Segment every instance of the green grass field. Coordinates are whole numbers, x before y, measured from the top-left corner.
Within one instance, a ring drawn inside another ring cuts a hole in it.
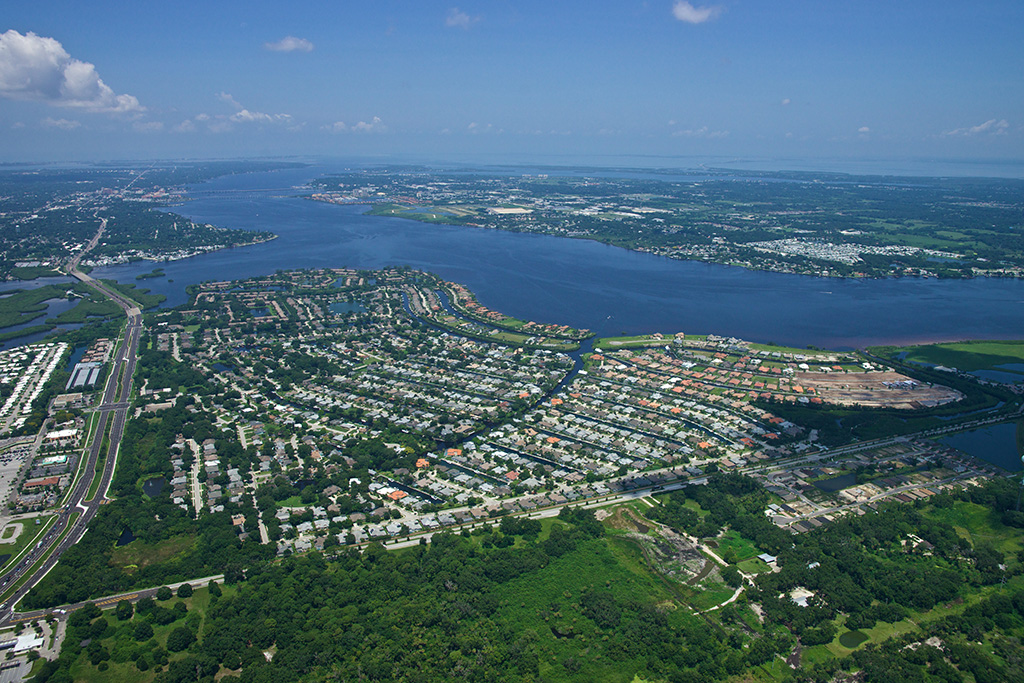
[[[660,339],[653,339],[651,335],[640,335],[632,337],[605,337],[594,342],[594,348],[597,350],[613,350],[617,348],[625,348],[649,346],[666,346],[672,343],[673,335],[665,335]]]
[[[0,567],[6,567],[22,553],[27,547],[36,544],[38,535],[41,531],[48,528],[48,523],[55,515],[48,515],[37,518],[41,521],[39,525],[34,524],[33,520],[29,519],[16,523],[22,526],[21,532],[13,543],[6,543],[0,544],[0,555],[11,555]],[[4,529],[3,538],[8,539],[14,536],[15,523],[9,523]]]
[[[1020,530],[1006,526],[987,508],[973,503],[959,501],[949,508],[931,508],[925,513],[928,517],[953,527],[957,534],[976,545],[980,543],[990,543],[998,550],[1004,553],[1015,553],[1024,548],[1024,539]]]
[[[187,552],[194,546],[196,539],[188,535],[179,535],[153,544],[137,539],[121,547],[114,549],[109,563],[129,573],[134,569],[169,561],[178,556]]]
[[[762,552],[755,547],[753,543],[736,532],[731,530],[720,537],[716,539],[719,547],[717,553],[722,558],[726,552],[730,550],[734,553],[737,561],[740,562],[754,558]]]
[[[971,371],[989,369],[997,369],[1000,365],[1024,363],[1024,341],[972,341],[909,347],[906,360],[922,362],[953,367],[965,371]]]

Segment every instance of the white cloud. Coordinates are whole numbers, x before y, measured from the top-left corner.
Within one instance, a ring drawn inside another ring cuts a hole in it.
[[[118,95],[100,79],[93,64],[74,59],[66,52],[60,42],[52,38],[42,37],[30,32],[24,35],[12,29],[0,35],[0,96],[12,99],[42,101],[56,106],[77,108],[92,112],[113,113],[138,113],[146,110],[133,95]]]
[[[14,122],[11,126],[12,129],[22,129],[26,127],[26,124],[22,122],[18,121],[19,122]]]
[[[189,133],[197,131],[197,127],[193,121],[189,119],[186,119],[172,128],[173,132],[185,133]]]
[[[217,94],[217,98],[229,104],[233,107],[238,110],[244,109],[243,105],[240,104],[233,96],[223,91]]]
[[[227,118],[231,121],[237,123],[280,123],[289,122],[292,117],[288,114],[269,114],[261,112],[254,112],[244,108]]]
[[[792,103],[790,98],[784,98],[781,102],[782,107],[783,106],[787,106]]]
[[[230,94],[223,91],[217,94],[218,99],[230,105],[238,111],[227,117],[221,116],[213,117],[223,123],[224,119],[234,123],[252,123],[267,124],[290,123],[292,119],[291,115],[282,113],[276,114],[269,114],[261,112],[248,110]],[[225,126],[217,126],[211,124],[211,130],[224,130]],[[196,120],[206,120],[201,117],[206,115],[196,116]]]
[[[858,133],[865,134],[870,133],[871,129],[867,126],[863,126],[859,128],[858,129]]]
[[[309,52],[313,51],[314,47],[313,43],[308,40],[289,35],[277,42],[270,42],[264,43],[264,48],[271,51],[282,52]]]
[[[1003,119],[999,120],[994,119],[990,119],[978,125],[969,127],[955,129],[943,132],[941,136],[972,136],[985,134],[992,135],[1002,135],[1006,134],[1009,128],[1009,124],[1007,120]]]
[[[351,127],[354,132],[362,132],[366,133],[373,132],[383,132],[387,129],[380,118],[375,115],[369,123],[361,121]]]
[[[688,137],[693,138],[716,139],[727,137],[730,131],[717,131],[711,130],[706,126],[696,129],[679,130],[672,133],[672,137]]]
[[[70,120],[62,118],[58,119],[48,117],[43,119],[40,123],[43,127],[50,128],[54,128],[62,130],[73,130],[82,126],[81,122],[74,120]]]
[[[467,30],[474,24],[481,20],[479,16],[472,17],[468,14],[462,11],[457,7],[453,7],[448,10],[445,22],[445,26],[453,28],[460,28]]]
[[[693,24],[699,24],[710,20],[718,16],[723,9],[719,6],[706,6],[696,7],[689,2],[682,0],[677,0],[673,6],[672,12],[676,19],[683,22]]]
[[[361,121],[351,126],[346,125],[343,121],[339,121],[320,127],[328,132],[337,133],[353,132],[358,133],[381,133],[386,131],[387,127],[379,116],[374,116],[370,122]]]

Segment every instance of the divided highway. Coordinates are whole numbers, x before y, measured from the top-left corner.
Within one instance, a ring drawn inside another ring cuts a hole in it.
[[[37,547],[28,553],[19,564],[0,576],[0,591],[6,594],[9,586],[24,581],[0,606],[0,627],[46,614],[40,612],[31,617],[13,614],[13,608],[57,563],[63,553],[80,539],[101,505],[106,502],[127,417],[131,387],[137,359],[137,351],[143,327],[142,314],[136,303],[115,290],[79,271],[77,265],[86,248],[67,265],[69,273],[115,302],[124,310],[127,320],[125,331],[114,353],[100,403],[94,410],[98,417],[91,447],[76,484],[58,518]],[[102,231],[102,227],[90,246],[95,243]],[[108,446],[104,454],[105,439]]]

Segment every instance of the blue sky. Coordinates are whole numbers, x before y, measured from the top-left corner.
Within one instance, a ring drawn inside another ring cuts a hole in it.
[[[534,157],[540,162],[562,155],[732,156],[758,158],[915,158],[1024,160],[1024,4],[1018,0],[842,2],[783,0],[549,2],[509,1],[248,2],[178,0],[174,3],[38,0],[6,4],[0,23],[0,158],[6,161],[307,155],[460,158]]]

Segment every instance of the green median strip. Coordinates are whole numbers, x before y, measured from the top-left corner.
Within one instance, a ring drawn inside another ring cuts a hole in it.
[[[78,463],[73,480],[65,490],[63,499],[60,504],[66,505],[85,471],[87,465],[90,449],[88,445],[92,443],[99,418],[99,413],[93,413],[88,417],[86,432],[86,436],[83,442],[86,446],[82,448]]]
[[[102,477],[103,465],[108,455],[110,445],[109,434],[110,424],[107,424],[107,430],[103,436],[102,444],[97,459],[95,469],[92,475],[92,479],[84,500],[87,502],[92,501],[98,489]],[[109,422],[112,424],[113,420],[113,414],[111,414],[111,418]]]

